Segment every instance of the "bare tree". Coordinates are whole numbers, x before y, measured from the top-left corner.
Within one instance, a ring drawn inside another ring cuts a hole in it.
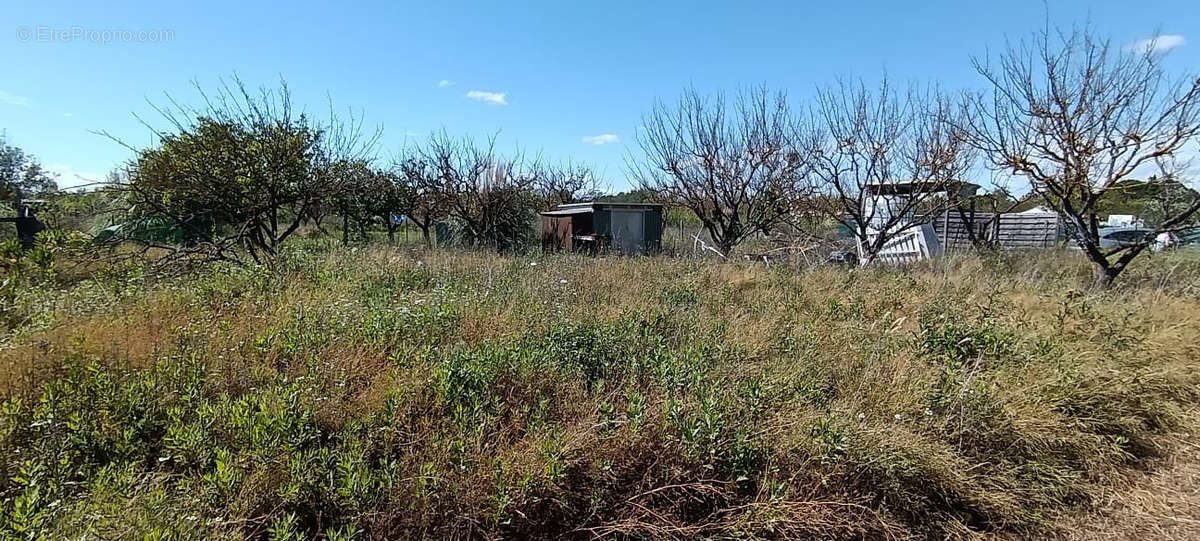
[[[1097,207],[1104,195],[1137,171],[1174,179],[1179,177],[1178,155],[1200,133],[1200,80],[1193,75],[1170,81],[1161,67],[1161,56],[1153,46],[1135,49],[1115,47],[1086,28],[1063,32],[1042,31],[1025,40],[1009,44],[994,66],[985,59],[974,59],[975,68],[990,84],[991,92],[972,96],[968,129],[971,144],[985,153],[993,167],[1027,179],[1033,191],[1063,215],[1075,240],[1096,269],[1096,288],[1106,288],[1160,233],[1176,231],[1200,208],[1200,198],[1194,198],[1170,212],[1144,239],[1116,248],[1101,247]]]
[[[919,222],[918,210],[928,217],[946,202],[945,192],[956,193],[960,177],[970,161],[969,152],[952,118],[959,109],[935,93],[910,89],[897,93],[885,78],[876,90],[845,82],[819,91],[804,145],[809,162],[809,182],[817,192],[811,199],[812,208],[848,228],[858,239],[864,264],[872,262],[887,245]]]
[[[430,186],[438,191],[448,216],[456,219],[463,228],[464,241],[471,245],[491,247],[503,251],[528,244],[533,236],[532,225],[537,206],[533,192],[533,178],[521,170],[522,161],[519,152],[515,158],[501,158],[495,151],[495,138],[490,138],[481,146],[469,137],[453,138],[444,133],[432,135],[419,152],[419,159],[434,169],[438,180]]]
[[[692,89],[687,89],[673,106],[658,101],[643,119],[644,130],[637,137],[642,157],[628,159],[630,175],[640,188],[647,190],[661,203],[687,208],[694,212],[720,252],[725,255],[752,234],[769,232],[789,212],[786,194],[797,182],[803,163],[793,144],[794,126],[785,95],[761,87],[740,93],[734,106],[728,108],[722,93],[709,98]]]
[[[592,170],[585,165],[569,162],[554,164],[537,159],[525,166],[520,158],[504,159],[495,154],[494,140],[490,139],[482,146],[469,138],[452,138],[443,132],[431,136],[423,146],[406,149],[395,165],[403,185],[400,197],[404,203],[402,207],[411,222],[421,229],[426,245],[432,246],[431,230],[438,219],[453,218],[463,225],[467,243],[489,245],[502,249],[526,241],[533,210],[553,208],[557,205],[591,197],[598,193]]]
[[[399,171],[398,178],[402,184],[399,188],[400,211],[404,213],[407,219],[421,230],[424,242],[427,248],[432,248],[432,229],[437,220],[444,218],[447,213],[446,193],[441,183],[441,174],[435,164],[426,159],[419,150],[409,150],[407,155],[397,161],[395,168]]]
[[[526,175],[532,180],[534,188],[540,200],[540,209],[549,210],[563,204],[596,198],[602,193],[598,187],[594,171],[586,165],[569,161],[556,164],[546,163],[537,158],[527,169]]]

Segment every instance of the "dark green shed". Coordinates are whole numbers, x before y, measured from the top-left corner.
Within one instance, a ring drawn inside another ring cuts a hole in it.
[[[662,206],[657,204],[632,203],[587,202],[562,205],[553,210],[541,213],[542,221],[543,245],[545,250],[570,250],[597,251],[611,249],[625,255],[637,255],[657,252],[661,249],[662,223]]]

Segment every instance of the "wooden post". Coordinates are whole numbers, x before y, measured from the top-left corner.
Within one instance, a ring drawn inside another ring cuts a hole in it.
[[[950,251],[950,228],[949,230],[950,224],[949,220],[950,212],[948,208],[944,213],[943,220],[942,245],[943,251],[945,253]]]
[[[993,217],[993,229],[992,233],[993,241],[996,245],[1002,248],[1002,240],[1000,237],[1001,220],[1003,219],[1003,214],[998,212],[997,211]]]

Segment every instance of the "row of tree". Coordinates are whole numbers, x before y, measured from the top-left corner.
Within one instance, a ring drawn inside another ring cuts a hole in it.
[[[113,178],[112,189],[119,192],[134,223],[109,239],[114,242],[136,239],[148,247],[164,247],[177,256],[202,252],[215,259],[267,261],[276,255],[280,245],[307,223],[324,230],[325,218],[332,214],[341,219],[343,240],[365,235],[371,224],[382,223],[393,237],[399,215],[420,229],[428,245],[436,222],[453,220],[464,244],[506,250],[529,241],[537,211],[595,192],[593,176],[589,168],[571,163],[552,163],[539,157],[527,158],[519,152],[503,157],[496,151],[494,138],[481,143],[467,137],[455,138],[443,132],[431,135],[424,143],[405,148],[389,163],[381,164],[375,156],[380,130],[367,131],[356,117],[345,121],[332,114],[321,121],[293,108],[288,87],[252,92],[236,79],[210,95],[200,89],[205,108],[186,107],[171,99],[171,108],[157,108],[166,127],[152,127],[161,143],[149,149],[134,149],[138,156]],[[148,228],[161,226],[165,218],[176,233],[167,236],[147,234]]]
[[[804,232],[806,220],[834,220],[854,232],[869,262],[917,214],[962,207],[962,179],[988,169],[998,180],[992,202],[1036,198],[1058,211],[1096,271],[1098,286],[1105,287],[1161,235],[1191,226],[1200,207],[1200,195],[1187,187],[1187,154],[1194,151],[1200,129],[1200,79],[1194,74],[1170,79],[1155,48],[1121,49],[1083,29],[1069,32],[1043,32],[1009,45],[995,62],[976,58],[973,63],[987,85],[984,91],[951,94],[937,90],[896,89],[884,81],[877,89],[845,82],[820,90],[813,104],[801,114],[792,113],[785,95],[760,88],[741,93],[733,104],[689,90],[675,104],[658,103],[645,117],[638,141],[642,154],[630,158],[631,177],[662,201],[692,209],[720,251],[725,254],[749,236],[787,226]],[[1113,248],[1101,246],[1102,206],[1128,187],[1134,175],[1150,179],[1145,190],[1164,196],[1157,223],[1141,240]],[[1014,178],[1028,185],[1028,197],[1012,198],[1006,189]],[[907,194],[884,199],[879,194]]]
[[[853,231],[868,262],[918,215],[963,206],[963,180],[990,169],[998,180],[986,200],[1002,212],[1033,198],[1059,211],[1096,271],[1098,286],[1106,286],[1161,234],[1189,227],[1200,208],[1200,195],[1187,187],[1185,154],[1197,144],[1200,127],[1200,78],[1169,78],[1155,49],[1123,50],[1085,30],[1040,33],[1009,45],[995,62],[974,60],[987,90],[952,94],[938,90],[843,82],[820,90],[812,104],[795,112],[783,93],[760,88],[742,92],[731,102],[688,89],[675,103],[658,103],[644,116],[636,153],[629,154],[628,171],[635,186],[655,200],[692,211],[719,251],[726,255],[749,236],[783,230],[802,235],[835,221]],[[166,126],[154,128],[161,144],[141,150],[114,182],[136,220],[168,220],[183,231],[183,244],[217,258],[267,260],[307,221],[322,229],[326,215],[339,216],[345,241],[380,222],[394,235],[393,214],[403,214],[430,241],[435,223],[453,220],[466,244],[506,250],[529,240],[536,211],[596,193],[595,177],[587,166],[497,153],[494,138],[482,142],[436,133],[382,165],[375,157],[380,131],[364,130],[360,120],[318,119],[293,109],[287,87],[251,93],[237,80],[203,96],[204,108],[172,104],[159,110]],[[1141,241],[1114,248],[1102,247],[1100,214],[1135,175],[1147,178],[1148,193],[1172,194],[1153,230]],[[1011,179],[1023,179],[1029,196],[1017,198],[1006,192]]]

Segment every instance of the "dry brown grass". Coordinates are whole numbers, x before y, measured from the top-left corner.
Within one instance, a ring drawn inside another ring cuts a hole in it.
[[[1172,434],[1168,443],[1173,452],[1131,473],[1127,477],[1104,489],[1097,495],[1094,508],[1066,519],[1055,537],[1064,540],[1094,541],[1112,539],[1159,541],[1190,539],[1200,539],[1200,448],[1194,432]]]
[[[214,269],[149,282],[115,300],[85,282],[43,294],[58,301],[0,350],[5,395],[25,397],[4,426],[4,450],[26,458],[54,452],[79,472],[60,479],[53,463],[43,464],[46,487],[70,507],[38,524],[41,532],[114,536],[113,524],[134,525],[119,531],[192,537],[258,536],[292,515],[304,536],[355,524],[363,537],[884,538],[1061,535],[1093,527],[1120,535],[1191,533],[1194,483],[1158,474],[1194,475],[1194,447],[1175,443],[1200,394],[1200,263],[1182,253],[1145,262],[1114,292],[1090,294],[1088,266],[1068,254],[998,257],[956,257],[907,269],[792,269],[688,260],[575,257],[513,258],[481,253],[428,252],[373,248],[348,254],[319,250],[295,254],[277,271]],[[44,432],[38,399],[82,420],[66,431]],[[17,478],[25,458],[6,461],[0,489],[10,503],[29,496]],[[222,488],[214,450],[230,451],[236,491]],[[163,522],[151,511],[163,508],[204,518],[192,525]],[[163,443],[198,425],[195,444]],[[313,496],[296,496],[288,483],[312,483]],[[271,415],[242,418],[262,402]],[[241,432],[271,436],[252,444]],[[1128,524],[1142,519],[1159,521],[1143,528]]]

